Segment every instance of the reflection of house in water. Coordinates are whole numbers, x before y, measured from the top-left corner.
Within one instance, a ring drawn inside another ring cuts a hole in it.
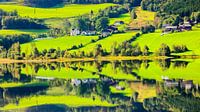
[[[165,86],[170,87],[178,87],[179,86],[179,82],[178,82],[174,80],[166,79],[168,80],[164,80],[164,82]]]
[[[182,89],[183,88],[188,89],[193,89],[191,88],[195,85],[193,85],[193,81],[191,80],[187,80],[185,81],[181,81],[180,85]]]
[[[83,84],[87,83],[94,84],[98,82],[94,79],[82,79],[84,80],[76,79],[71,79],[71,84],[75,86],[77,86],[81,84],[81,83],[85,83]]]
[[[124,21],[115,21],[114,26],[117,26],[125,24]]]
[[[114,87],[118,90],[125,90],[125,87],[124,87],[117,85]]]
[[[184,89],[188,89],[186,90],[191,89],[193,88],[191,87],[194,87],[193,81],[191,80],[178,80],[164,79],[164,85],[167,87],[179,87]]]
[[[38,79],[47,80],[54,80],[56,78],[51,77],[47,77],[37,76],[34,78]]]

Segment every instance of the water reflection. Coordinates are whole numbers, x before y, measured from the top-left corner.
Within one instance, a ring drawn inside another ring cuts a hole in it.
[[[99,61],[89,62],[47,63],[9,64],[0,64],[0,109],[5,111],[9,110],[34,112],[39,111],[43,112],[46,111],[50,112],[57,111],[112,111],[124,111],[128,112],[137,111],[141,112],[150,111],[154,112],[157,111],[198,111],[200,102],[199,95],[200,97],[199,84],[200,76],[195,74],[200,73],[198,67],[200,64],[199,59],[198,61],[190,60],[185,61],[181,60],[161,60],[153,61],[147,60],[143,61],[139,60],[132,60],[128,61],[107,61],[97,62]]]

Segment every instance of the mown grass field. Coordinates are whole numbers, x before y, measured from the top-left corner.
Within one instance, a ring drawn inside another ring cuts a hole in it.
[[[94,98],[96,99],[94,100],[91,98],[87,98],[76,96],[51,96],[45,95],[47,96],[36,96],[21,98],[19,101],[19,105],[16,105],[14,102],[13,104],[9,104],[0,109],[1,110],[6,110],[17,109],[21,109],[36,106],[51,104],[58,104],[56,105],[62,104],[71,107],[79,107],[94,106],[98,106],[111,107],[116,106],[116,105],[108,103],[107,101],[100,101],[102,100],[98,97]]]
[[[176,33],[166,34],[162,36],[160,31],[153,33],[145,34],[141,36],[135,41],[134,40],[133,44],[137,44],[138,43],[143,49],[143,46],[147,45],[150,49],[151,52],[155,52],[160,46],[163,42],[164,43],[170,46],[171,50],[174,44],[175,45],[186,45],[190,51],[183,53],[179,54],[182,55],[200,55],[200,28],[194,28],[194,30],[190,31]]]
[[[71,52],[76,51],[84,51],[88,53],[88,52],[93,51],[97,44],[101,44],[103,48],[104,49],[108,51],[108,53],[111,49],[111,47],[115,42],[119,44],[120,44],[125,41],[131,39],[132,37],[133,36],[137,33],[135,32],[125,32],[127,33],[117,34],[113,34],[113,35],[98,41],[94,43],[88,45],[82,48],[77,50],[74,50]]]
[[[92,10],[95,12],[99,10],[99,9],[103,9],[107,7],[115,5],[116,4],[106,3],[104,4],[98,4],[80,5],[75,4],[69,5],[59,6],[51,8],[36,8],[25,6],[18,5],[14,4],[15,5],[10,5],[0,4],[0,9],[7,10],[5,11],[10,11],[17,10],[20,16],[25,17],[37,18],[41,19],[48,18],[64,18],[77,16],[82,15],[88,13]]]
[[[34,34],[32,35],[36,34],[45,33],[49,30],[45,30],[31,29],[32,30],[26,29],[28,30],[24,29],[17,29],[13,30],[0,30],[0,35],[9,35],[22,34]]]
[[[53,39],[49,39],[39,40],[34,41],[24,44],[21,45],[22,51],[23,52],[28,51],[29,54],[32,49],[32,44],[34,43],[37,48],[41,51],[45,49],[48,49],[53,48],[57,49],[58,47],[63,50],[71,48],[74,44],[75,45],[77,46],[81,44],[85,45],[84,47],[76,50],[71,50],[70,52],[84,51],[88,53],[88,52],[93,51],[97,44],[101,44],[105,50],[110,51],[112,45],[116,42],[116,43],[120,43],[127,40],[131,39],[134,34],[135,36],[135,32],[126,32],[128,33],[117,34],[113,34],[113,35],[103,39],[93,43],[91,43],[92,38],[93,39],[98,39],[98,36],[69,36],[61,37]]]
[[[45,49],[55,48],[56,50],[58,47],[62,50],[68,49],[72,47],[74,45],[78,46],[78,45],[82,44],[84,45],[90,43],[92,39],[96,39],[99,37],[95,36],[64,36],[66,37],[53,38],[41,40],[36,40],[29,43],[23,44],[21,45],[22,51],[23,52],[28,51],[29,54],[32,49],[32,44],[34,43],[37,48],[41,51]]]

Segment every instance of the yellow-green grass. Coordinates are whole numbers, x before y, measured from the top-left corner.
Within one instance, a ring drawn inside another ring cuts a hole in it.
[[[103,9],[107,7],[115,5],[116,4],[106,3],[104,4],[94,4],[80,5],[76,4],[60,6],[61,7],[45,8],[37,8],[25,6],[17,5],[5,5],[1,4],[0,7],[0,9],[7,10],[5,11],[10,11],[17,10],[20,16],[24,17],[39,18],[41,19],[46,18],[61,18],[72,17],[81,15],[89,13],[92,9],[95,13],[96,12],[101,9]]]
[[[23,52],[28,51],[28,55],[32,49],[32,45],[34,44],[38,49],[40,51],[44,50],[45,49],[55,48],[56,50],[58,47],[62,50],[68,49],[72,47],[74,45],[78,46],[78,45],[82,44],[84,45],[90,43],[92,39],[96,39],[99,37],[95,36],[64,36],[66,37],[62,37],[51,39],[37,40],[24,44],[21,45],[22,51]]]
[[[151,52],[155,52],[158,48],[159,49],[161,44],[164,43],[170,46],[171,50],[174,44],[175,45],[186,45],[190,51],[184,53],[178,54],[181,55],[200,55],[200,29],[195,29],[192,31],[188,31],[184,32],[174,33],[169,34],[161,35],[161,32],[152,33],[148,34],[145,34],[141,36],[135,41],[134,40],[133,44],[137,44],[137,43],[142,47],[146,45],[149,47]]]
[[[39,69],[37,73],[33,72],[35,71],[29,67],[22,69],[22,73],[35,76],[51,78],[69,79],[82,79],[95,78],[99,78],[99,76],[98,75],[94,75],[90,72],[86,71],[80,71],[78,70],[76,71],[70,68],[62,68],[54,70],[46,69],[48,70],[40,69]]]
[[[19,105],[14,104],[16,103],[11,103],[5,106],[1,109],[0,110],[4,110],[21,109],[36,106],[52,104],[61,104],[71,107],[76,107],[97,106],[110,107],[117,106],[106,101],[100,101],[102,100],[98,97],[94,98],[96,99],[94,101],[93,98],[87,98],[76,96],[31,96],[33,97],[29,97],[21,98],[19,101]]]
[[[132,28],[141,28],[139,27],[144,26],[148,24],[153,24],[155,18],[155,14],[157,13],[153,12],[147,11],[141,9],[141,7],[136,7],[135,10],[137,17],[137,18],[131,21],[130,26]]]
[[[187,66],[186,68],[182,67],[178,68],[179,67],[174,67],[174,63],[171,63],[171,65],[169,69],[164,69],[161,67],[160,67],[158,62],[153,62],[149,63],[149,66],[147,70],[143,65],[139,70],[134,70],[134,72],[136,72],[142,78],[152,79],[156,79],[158,81],[162,81],[162,76],[166,76],[170,78],[171,79],[176,78],[174,79],[178,79],[193,80],[195,84],[196,83],[200,84],[200,68],[199,70],[200,64],[200,59],[192,60],[194,59],[189,59],[185,60],[190,62]]]
[[[120,44],[125,41],[131,39],[132,37],[133,36],[137,33],[135,32],[125,32],[127,33],[117,34],[113,34],[113,35],[106,38],[98,41],[94,43],[88,45],[80,49],[76,50],[75,51],[84,51],[88,53],[88,52],[93,51],[97,44],[101,44],[103,48],[104,49],[108,51],[108,53],[111,49],[111,47],[115,42],[119,44]],[[75,50],[71,51],[73,52],[73,51]]]
[[[131,91],[139,93],[138,94],[138,99],[136,99],[140,102],[143,102],[145,100],[143,99],[155,97],[157,96],[156,91],[156,87],[155,86],[151,86],[150,84],[150,86],[142,84],[143,83],[131,83],[130,85]]]
[[[110,87],[111,93],[118,94],[123,94],[125,96],[132,97],[133,91],[129,88],[125,88],[125,90],[119,90],[114,87]]]
[[[128,13],[124,13],[126,14],[122,14],[117,18],[110,18],[110,23],[111,25],[115,23],[117,21],[123,21],[127,24],[129,24],[131,20],[130,14]]]
[[[16,29],[12,30],[0,30],[0,35],[12,35],[25,34],[36,34],[45,33],[49,30],[44,30],[32,29],[28,30],[30,29]]]

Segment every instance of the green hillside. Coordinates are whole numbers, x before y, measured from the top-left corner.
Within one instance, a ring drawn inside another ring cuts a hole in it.
[[[52,8],[35,8],[26,6],[16,5],[17,4],[12,5],[8,5],[0,4],[0,9],[2,9],[6,11],[10,11],[17,10],[20,16],[25,17],[37,18],[41,19],[46,18],[61,18],[72,17],[82,15],[88,13],[92,10],[96,12],[97,11],[100,9],[103,9],[107,7],[115,5],[116,4],[106,3],[104,4],[96,4],[82,5],[76,4],[61,6],[56,7]]]
[[[119,44],[123,42],[132,38],[132,36],[133,36],[137,33],[135,32],[125,32],[127,33],[117,34],[113,34],[113,35],[101,40],[94,43],[88,45],[80,49],[77,50],[80,51],[84,51],[88,52],[94,50],[94,48],[95,48],[97,44],[101,44],[103,48],[104,49],[108,51],[110,51],[111,47],[115,42]]]
[[[135,41],[132,43],[135,44],[139,43],[139,45],[143,47],[143,46],[147,45],[150,49],[151,52],[155,52],[160,46],[163,42],[164,43],[168,45],[172,48],[173,45],[186,45],[190,51],[181,54],[186,55],[194,55],[192,54],[200,55],[200,28],[194,28],[193,31],[184,32],[174,33],[162,35],[160,31],[154,32],[156,33],[145,34],[140,37]]]
[[[58,47],[62,50],[68,49],[75,45],[77,46],[81,44],[85,45],[86,44],[90,43],[92,39],[96,39],[99,37],[95,36],[64,36],[66,37],[53,38],[41,40],[36,40],[29,43],[23,44],[21,45],[22,49],[22,53],[23,52],[26,50],[30,51],[31,49],[31,45],[34,43],[37,48],[41,51],[41,50],[53,48],[57,49]]]

